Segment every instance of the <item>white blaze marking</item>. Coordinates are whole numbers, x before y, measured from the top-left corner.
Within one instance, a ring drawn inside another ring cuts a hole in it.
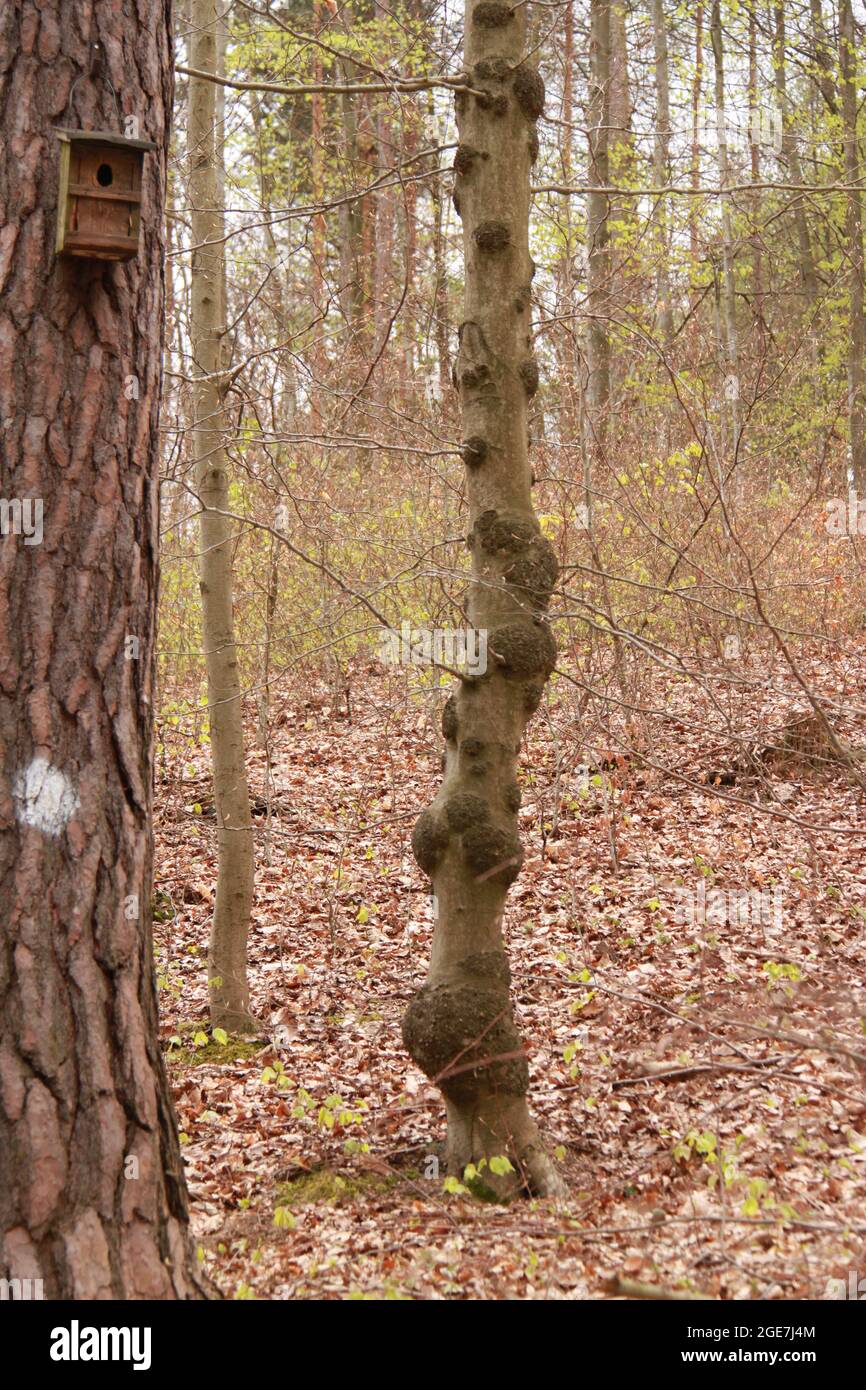
[[[61,833],[80,805],[78,796],[72,783],[59,768],[51,766],[45,758],[40,756],[35,758],[27,768],[17,773],[13,785],[13,797],[17,818],[21,824],[32,826],[49,835],[56,836]]]

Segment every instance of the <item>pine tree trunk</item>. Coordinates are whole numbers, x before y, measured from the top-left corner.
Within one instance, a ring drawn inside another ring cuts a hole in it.
[[[190,1240],[184,1173],[158,1037],[151,923],[151,798],[158,519],[158,414],[163,326],[163,207],[172,89],[167,7],[159,0],[109,8],[45,0],[37,7],[12,4],[0,10],[0,408],[3,431],[2,496],[42,499],[43,542],[8,535],[0,544],[0,1132],[0,1277],[42,1279],[45,1298],[188,1298],[202,1295]],[[160,147],[144,156],[141,247],[137,258],[125,264],[54,257],[59,151],[53,125],[121,132],[108,77],[125,114],[139,118],[139,133]]]
[[[537,150],[536,124],[545,93],[539,73],[524,61],[527,11],[493,0],[472,0],[466,24],[465,63],[483,97],[459,95],[455,202],[464,227],[465,295],[456,371],[465,431],[464,455],[471,524],[472,583],[469,603],[470,623],[488,636],[488,667],[482,678],[463,681],[446,702],[442,720],[446,744],[444,781],[432,805],[421,814],[413,833],[413,850],[421,869],[431,877],[438,908],[428,981],[406,1010],[402,1035],[412,1058],[442,1089],[448,1114],[448,1168],[459,1175],[468,1164],[507,1155],[513,1171],[498,1175],[485,1168],[482,1181],[503,1196],[525,1186],[540,1193],[559,1192],[562,1183],[544,1149],[527,1105],[528,1067],[510,1003],[510,973],[503,943],[503,914],[507,890],[519,872],[517,757],[526,723],[540,701],[555,658],[555,644],[544,616],[558,572],[552,548],[542,535],[531,503],[527,432],[527,405],[539,382],[530,333],[530,286],[534,268],[528,250],[529,172]]]
[[[191,226],[195,249],[192,260],[190,330],[195,372],[193,446],[197,492],[201,503],[199,567],[217,828],[218,876],[208,958],[211,1022],[230,1031],[252,1028],[246,968],[246,948],[253,894],[254,873],[252,827],[244,747],[241,692],[234,633],[231,557],[232,522],[229,516],[229,480],[224,446],[225,426],[222,378],[224,313],[224,219],[218,170],[216,85],[201,79],[189,78],[189,122]],[[217,0],[192,0],[190,66],[208,72],[218,71]]]

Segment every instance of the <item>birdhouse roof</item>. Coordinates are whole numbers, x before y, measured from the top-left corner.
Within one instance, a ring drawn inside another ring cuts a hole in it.
[[[158,147],[154,141],[126,137],[115,132],[101,131],[84,131],[66,128],[56,127],[54,129],[59,139],[70,143],[77,141],[111,145],[128,149],[132,148],[147,151],[155,151]]]

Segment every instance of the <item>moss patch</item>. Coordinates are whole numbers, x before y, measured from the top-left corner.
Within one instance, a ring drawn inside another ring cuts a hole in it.
[[[211,1038],[205,1046],[172,1048],[165,1053],[167,1062],[173,1066],[183,1067],[207,1065],[224,1065],[252,1057],[261,1052],[265,1044],[261,1042],[230,1038],[227,1044],[220,1044]]]
[[[369,1172],[340,1172],[327,1168],[320,1168],[278,1185],[276,1191],[276,1205],[293,1209],[317,1203],[325,1203],[332,1206],[346,1204],[377,1193],[383,1193],[396,1186],[402,1178],[414,1176],[410,1171],[402,1174],[385,1175]]]

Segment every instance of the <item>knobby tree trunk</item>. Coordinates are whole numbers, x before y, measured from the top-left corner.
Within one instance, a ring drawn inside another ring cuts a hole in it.
[[[252,825],[245,760],[240,679],[234,637],[228,471],[224,445],[225,431],[223,359],[224,303],[224,231],[217,142],[216,85],[201,79],[189,78],[189,124],[191,222],[193,243],[190,326],[195,373],[192,441],[197,492],[202,508],[200,519],[200,579],[203,639],[206,661],[218,852],[218,875],[208,959],[211,1023],[234,1031],[253,1027],[249,1010],[246,953],[254,880]],[[215,0],[193,0],[191,11],[190,66],[212,73],[218,70],[217,7]]]
[[[864,253],[862,207],[859,183],[863,176],[857,133],[858,98],[857,81],[858,46],[855,35],[851,0],[839,0],[839,61],[844,141],[844,176],[848,184],[846,230],[849,267],[849,312],[850,318],[848,368],[850,465],[854,487],[861,492],[866,491],[866,309],[864,305]]]
[[[141,0],[120,10],[80,0],[74,15],[62,0],[46,0],[38,6],[6,5],[0,11],[0,390],[3,496],[42,499],[42,544],[11,534],[0,542],[0,1232],[0,1277],[42,1280],[45,1298],[188,1298],[202,1294],[189,1236],[185,1180],[158,1035],[151,924],[152,846],[150,833],[158,524],[158,413],[163,325],[163,204],[172,90],[169,38],[164,0]],[[109,78],[124,111],[159,148],[144,156],[141,248],[127,264],[54,257],[59,155],[53,125],[119,131]]]
[[[455,202],[463,224],[465,271],[464,316],[455,371],[465,426],[464,457],[471,524],[472,581],[469,603],[470,622],[488,637],[488,670],[480,679],[462,681],[444,705],[445,777],[435,800],[420,816],[413,833],[413,851],[422,870],[431,877],[437,909],[429,979],[411,1003],[403,1020],[403,1038],[413,1059],[442,1089],[448,1113],[448,1168],[459,1175],[470,1162],[507,1155],[513,1170],[501,1176],[484,1169],[483,1179],[503,1196],[525,1185],[542,1194],[560,1191],[561,1182],[543,1147],[527,1104],[528,1067],[510,1003],[510,972],[501,934],[506,893],[519,871],[517,758],[525,725],[539,703],[555,659],[555,645],[544,615],[556,580],[557,563],[550,543],[542,537],[531,501],[527,430],[528,403],[539,382],[530,336],[530,287],[534,268],[528,250],[529,172],[538,148],[536,125],[545,92],[539,73],[525,61],[526,11],[494,0],[471,0],[466,26],[465,64],[482,96],[459,96]]]

